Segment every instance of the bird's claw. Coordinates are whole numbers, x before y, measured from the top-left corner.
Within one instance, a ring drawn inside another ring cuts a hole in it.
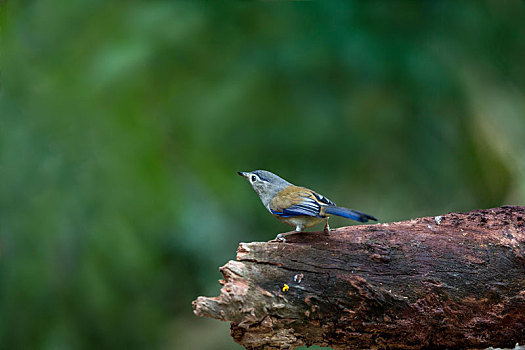
[[[324,230],[323,230],[326,235],[328,235],[329,234],[331,230],[329,225],[328,222],[328,218],[327,216],[325,223]]]
[[[281,233],[277,235],[271,242],[280,242],[285,243],[286,241],[286,239],[285,239],[283,234]]]

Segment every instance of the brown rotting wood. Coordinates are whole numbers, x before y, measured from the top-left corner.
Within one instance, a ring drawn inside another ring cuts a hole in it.
[[[334,231],[328,236],[320,232],[307,232],[289,235],[286,243],[266,242],[240,243],[236,261],[231,261],[221,268],[224,278],[221,295],[213,298],[200,297],[192,303],[196,314],[231,322],[231,334],[236,341],[249,349],[285,349],[305,345],[329,346],[335,349],[365,348],[392,349],[445,348],[453,349],[499,347],[512,347],[517,343],[525,344],[525,207],[507,206],[498,208],[414,219],[402,222],[346,227]],[[290,288],[283,292],[284,283]]]

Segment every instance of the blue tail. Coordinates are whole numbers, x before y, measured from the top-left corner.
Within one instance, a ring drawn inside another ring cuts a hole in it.
[[[342,207],[330,206],[326,206],[325,209],[325,213],[339,216],[347,218],[361,222],[368,222],[368,220],[372,220],[377,221],[377,219],[376,218],[372,216],[356,210],[353,210]]]

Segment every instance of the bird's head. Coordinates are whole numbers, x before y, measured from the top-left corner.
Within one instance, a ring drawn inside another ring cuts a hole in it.
[[[280,191],[285,188],[292,184],[283,179],[276,175],[268,171],[264,170],[257,170],[249,172],[238,172],[239,175],[245,177],[252,187],[259,196],[265,205]]]

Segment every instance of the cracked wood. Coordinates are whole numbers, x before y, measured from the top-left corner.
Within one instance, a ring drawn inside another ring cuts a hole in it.
[[[345,227],[334,231],[328,236],[318,232],[305,232],[288,236],[286,243],[266,242],[240,243],[236,261],[230,261],[220,269],[224,276],[220,297],[200,297],[192,303],[196,314],[231,322],[231,333],[235,341],[250,349],[285,349],[305,345],[329,346],[335,349],[364,348],[392,349],[455,348],[513,347],[515,343],[525,344],[525,207],[506,207],[421,218],[403,222]],[[283,292],[284,284],[290,287]]]

